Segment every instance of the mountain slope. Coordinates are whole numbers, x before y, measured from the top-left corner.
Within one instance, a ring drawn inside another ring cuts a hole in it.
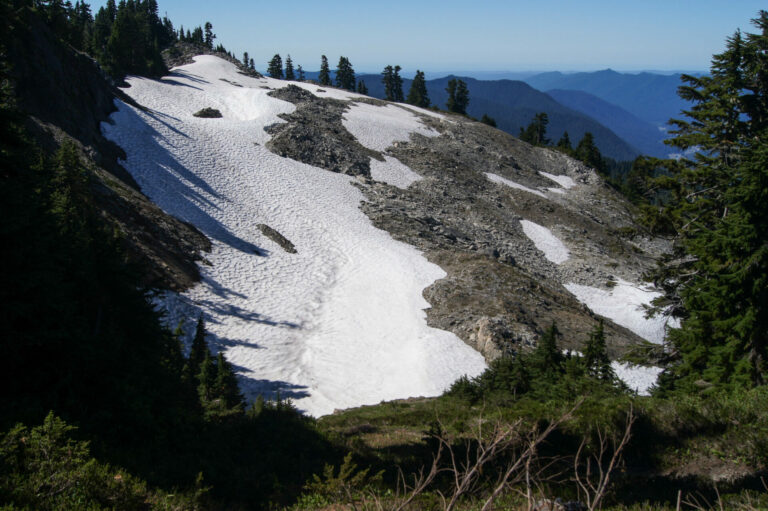
[[[681,84],[679,75],[661,75],[649,73],[625,74],[608,69],[603,71],[566,74],[555,72],[545,73],[526,78],[523,80],[533,87],[542,91],[556,89],[577,90],[589,93],[626,110],[641,119],[658,126],[665,125],[670,118],[680,118],[680,111],[690,106],[677,95],[677,89]]]
[[[614,356],[645,337],[657,341],[665,320],[645,321],[641,306],[655,294],[633,283],[654,258],[643,240],[616,240],[615,230],[632,224],[627,205],[591,170],[555,151],[533,148],[496,129],[466,119],[388,103],[331,88],[241,75],[232,64],[212,56],[201,56],[161,80],[130,78],[127,92],[142,108],[118,102],[118,110],[101,129],[127,152],[126,167],[146,193],[165,210],[195,225],[213,241],[208,265],[201,266],[202,283],[184,293],[167,293],[162,300],[172,325],[183,319],[187,333],[202,312],[210,328],[209,342],[214,350],[223,350],[239,372],[241,387],[249,398],[278,392],[315,416],[335,409],[400,397],[438,394],[458,376],[478,374],[485,366],[483,360],[530,347],[553,320],[562,326],[567,346],[578,347],[595,323],[593,314],[581,304],[622,303],[626,318],[602,307],[601,314],[617,319],[606,326]],[[197,118],[193,114],[206,106],[220,110],[222,119]],[[566,259],[553,257],[551,246],[565,246]],[[617,297],[627,289],[636,290],[629,301]],[[571,293],[564,284],[585,286]],[[603,286],[619,279],[612,289]]]
[[[660,157],[665,157],[672,151],[661,142],[665,137],[665,133],[653,125],[637,117],[623,109],[586,92],[573,90],[553,89],[545,92],[559,103],[580,112],[593,118],[641,151],[645,155]]]
[[[638,150],[630,145],[597,121],[580,112],[562,105],[549,96],[520,81],[507,80],[485,81],[468,78],[460,78],[466,82],[470,93],[470,101],[467,111],[469,115],[479,118],[486,113],[496,120],[499,128],[513,135],[517,136],[521,127],[527,126],[537,112],[547,112],[549,120],[548,135],[555,143],[566,130],[574,144],[588,131],[594,135],[596,144],[604,155],[619,160],[631,160],[639,154]],[[442,78],[426,81],[431,103],[444,107],[448,96],[445,90],[449,80],[456,77],[450,76]],[[372,97],[384,98],[384,88],[378,75],[362,75]],[[404,90],[407,95],[412,80],[404,80]]]

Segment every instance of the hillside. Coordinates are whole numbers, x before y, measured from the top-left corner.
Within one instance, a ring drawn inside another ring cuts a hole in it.
[[[576,110],[564,106],[549,96],[520,81],[506,80],[487,81],[470,78],[462,78],[467,84],[470,94],[470,102],[466,113],[479,119],[485,113],[496,119],[499,128],[515,136],[519,134],[520,128],[528,125],[536,113],[546,112],[549,118],[548,137],[555,143],[566,130],[575,145],[587,131],[594,135],[596,143],[603,155],[622,161],[634,159],[638,155],[639,151],[594,119]],[[426,81],[430,101],[444,109],[447,98],[446,87],[449,80],[456,77],[448,76],[443,78]],[[370,96],[384,98],[384,88],[379,75],[363,75],[358,78],[365,80]],[[404,79],[403,89],[407,95],[412,80]]]
[[[624,109],[639,118],[656,126],[665,126],[669,118],[679,118],[681,111],[690,106],[677,95],[677,88],[682,84],[678,75],[662,75],[650,73],[628,74],[607,69],[602,71],[567,74],[556,72],[543,73],[522,80],[540,91],[556,89],[574,90],[586,92]]]
[[[533,148],[498,130],[461,118],[379,101],[337,89],[242,75],[233,64],[212,56],[200,56],[159,81],[129,76],[126,92],[139,107],[122,102],[103,128],[105,135],[126,150],[125,166],[146,194],[164,210],[192,224],[211,239],[213,247],[199,285],[183,293],[166,293],[160,303],[168,309],[170,325],[182,321],[188,333],[201,312],[209,324],[213,351],[223,350],[238,370],[243,391],[248,398],[279,393],[315,416],[337,409],[412,395],[438,395],[458,376],[479,374],[488,360],[529,347],[554,320],[561,326],[567,346],[579,347],[595,323],[593,310],[607,318],[611,352],[615,356],[645,339],[660,342],[666,318],[644,320],[642,306],[656,294],[640,284],[640,273],[652,263],[660,248],[652,240],[616,238],[616,232],[632,225],[629,205],[588,168],[555,151]],[[192,114],[206,107],[220,111],[222,119],[197,118]]]
[[[593,118],[641,151],[645,155],[662,158],[666,157],[672,150],[663,144],[666,133],[650,123],[641,119],[621,108],[586,92],[574,90],[553,89],[545,92],[561,104],[580,112]]]

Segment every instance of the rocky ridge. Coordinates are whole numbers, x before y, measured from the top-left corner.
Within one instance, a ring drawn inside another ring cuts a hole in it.
[[[575,283],[608,289],[619,279],[637,283],[666,248],[666,242],[637,235],[630,204],[604,183],[596,173],[579,162],[555,150],[533,147],[503,132],[460,116],[446,115],[442,119],[411,110],[440,135],[432,138],[413,133],[408,142],[396,142],[382,154],[360,146],[342,126],[343,112],[357,103],[387,104],[378,100],[344,101],[319,98],[293,85],[270,93],[297,106],[295,113],[282,116],[286,123],[267,128],[275,136],[266,146],[276,153],[334,171],[358,176],[357,185],[368,199],[360,206],[374,224],[399,240],[420,248],[429,260],[439,265],[449,274],[425,290],[424,296],[433,307],[427,311],[429,325],[453,332],[484,355],[487,360],[533,346],[543,331],[555,321],[563,335],[563,347],[579,349],[599,318],[571,294],[562,284]],[[383,160],[384,156],[396,158],[423,178],[405,189],[374,181],[366,170],[368,158]],[[522,230],[521,219],[546,227],[567,246],[570,256],[562,265],[549,261]],[[644,340],[628,329],[606,320],[609,353],[615,357]],[[526,190],[492,182],[485,173],[491,173],[522,186]],[[564,178],[574,183],[567,190],[557,184]]]

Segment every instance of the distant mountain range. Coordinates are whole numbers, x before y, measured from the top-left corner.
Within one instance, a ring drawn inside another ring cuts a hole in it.
[[[596,144],[604,155],[619,160],[633,160],[641,151],[631,145],[593,118],[560,103],[547,94],[537,90],[521,81],[507,80],[498,80],[488,81],[465,77],[461,77],[467,84],[470,94],[470,102],[467,114],[479,118],[485,113],[495,119],[500,129],[517,136],[521,127],[526,127],[537,112],[546,112],[549,119],[547,134],[554,144],[567,130],[574,146],[587,131],[594,135]],[[426,81],[431,102],[443,108],[447,99],[446,85],[455,75]],[[380,75],[361,75],[357,78],[364,80],[372,97],[384,98],[384,89]],[[411,84],[411,79],[404,79],[403,88],[406,96]]]
[[[617,106],[586,92],[571,90],[554,89],[545,92],[560,104],[583,113],[591,117],[639,150],[642,154],[657,157],[665,157],[674,151],[663,143],[666,133],[654,125]]]
[[[596,143],[604,155],[619,160],[630,160],[641,154],[665,157],[673,151],[662,143],[667,134],[663,128],[669,119],[681,117],[681,111],[691,106],[677,96],[677,89],[681,83],[679,74],[621,73],[609,69],[604,71],[575,73],[546,72],[530,76],[520,72],[520,80],[481,80],[462,76],[470,91],[469,115],[479,118],[485,113],[497,120],[498,128],[517,136],[521,127],[526,127],[537,112],[546,112],[549,118],[548,135],[554,144],[566,130],[574,146],[587,131],[594,135]],[[427,89],[432,103],[444,108],[447,95],[445,91],[448,81],[456,76],[451,75],[427,81]],[[362,74],[357,78],[364,80],[372,97],[384,98],[384,88],[379,74]],[[403,88],[406,96],[412,81],[404,78]],[[307,79],[316,79],[318,72],[307,72]]]
[[[542,73],[522,80],[538,90],[544,91],[556,89],[561,90],[575,90],[589,93],[597,97],[622,108],[637,117],[656,126],[665,125],[670,118],[680,117],[680,112],[690,106],[677,95],[677,89],[681,84],[680,75],[665,75],[649,73],[625,74],[608,69],[595,72],[566,74],[558,72]]]

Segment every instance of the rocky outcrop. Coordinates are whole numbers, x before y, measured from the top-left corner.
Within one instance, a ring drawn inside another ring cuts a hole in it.
[[[342,125],[342,115],[348,104],[343,101],[319,98],[294,84],[271,92],[268,95],[296,104],[296,109],[293,113],[279,115],[287,122],[275,124],[265,129],[272,136],[266,147],[280,155],[334,172],[370,177],[370,157],[381,159],[379,154],[362,146]]]

